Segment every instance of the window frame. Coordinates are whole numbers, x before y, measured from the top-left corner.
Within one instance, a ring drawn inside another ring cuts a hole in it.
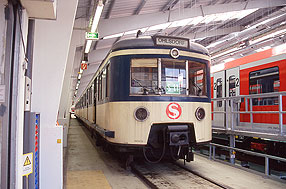
[[[183,97],[181,96],[194,97],[206,98],[208,97],[207,82],[207,66],[205,63],[196,61],[184,60],[179,59],[177,60],[184,61],[185,65],[185,67],[186,77],[184,78],[186,81],[186,93],[184,94],[161,94],[163,93],[159,91],[158,94],[149,94],[146,96],[159,96],[157,95],[164,96],[170,96]],[[204,65],[203,68],[203,74],[204,74],[203,79],[204,91],[206,93],[199,96],[192,94],[190,96],[189,88],[190,90],[189,81],[189,63],[192,62],[193,62]],[[157,87],[160,89],[162,89],[162,59],[164,59],[169,60],[167,59],[174,60],[170,58],[154,58],[157,59],[157,71],[158,69],[157,76],[158,80],[156,81],[158,82]],[[153,58],[149,58],[143,57],[145,58],[131,58],[130,61],[130,76],[129,83],[130,81],[129,88],[129,95],[132,96],[141,96],[145,94],[137,94],[131,93],[132,83],[132,60],[137,59],[155,59]]]

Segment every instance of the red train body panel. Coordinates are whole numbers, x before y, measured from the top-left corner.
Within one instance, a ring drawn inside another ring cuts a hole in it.
[[[231,62],[225,63],[224,68],[212,72],[211,77],[211,92],[212,90],[211,98],[225,97],[241,95],[257,94],[262,93],[286,91],[286,43],[277,47],[270,49],[237,59]],[[278,102],[278,98],[271,98],[255,99],[253,102],[253,111],[279,111]],[[279,124],[279,114],[253,114],[253,123]],[[212,110],[221,111],[223,107],[227,108],[228,105],[217,102],[212,102]],[[250,123],[250,114],[240,114],[240,123]],[[212,115],[212,120],[218,123],[224,119],[219,119],[218,115]],[[240,111],[245,111],[245,102],[240,102]],[[283,110],[286,110],[286,97],[283,97]],[[286,124],[286,116],[283,116],[283,124]],[[233,84],[236,80],[238,84]],[[249,109],[249,102],[248,100],[248,111]],[[221,84],[223,86],[219,88]]]

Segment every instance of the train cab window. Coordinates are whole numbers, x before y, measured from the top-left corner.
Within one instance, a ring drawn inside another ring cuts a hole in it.
[[[279,72],[279,68],[277,67],[271,67],[273,68],[269,68],[255,71],[249,73],[249,94],[259,94],[264,93],[279,92],[280,87]],[[267,97],[265,98],[257,98],[253,99],[252,103],[256,106],[269,105],[277,105],[278,103],[278,97]]]
[[[223,88],[222,83],[222,78],[218,78],[220,79],[217,79],[216,83],[217,83],[216,93],[216,97],[219,98],[223,97],[222,96],[222,86]],[[217,101],[217,107],[222,107],[222,101]]]
[[[201,63],[190,61],[188,65],[189,77],[189,95],[202,96],[206,96],[206,65]]]
[[[167,59],[162,59],[161,64],[161,81],[162,89],[165,94],[184,95],[186,95],[186,62],[185,60]]]
[[[145,59],[132,59],[131,62],[131,83],[130,94],[139,94],[144,95],[151,94],[155,94],[158,89],[158,66],[157,59],[147,58],[143,58]]]

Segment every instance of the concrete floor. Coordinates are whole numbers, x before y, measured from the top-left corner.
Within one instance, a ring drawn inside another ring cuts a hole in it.
[[[101,150],[103,148],[95,147],[88,138],[81,125],[76,119],[71,119],[68,136],[68,147],[66,151],[65,166],[65,188],[72,189],[100,188],[107,189],[111,188],[116,189],[128,188],[137,189],[135,188],[142,189],[147,188],[141,181],[130,172],[120,167],[119,162],[108,153]],[[229,165],[214,161],[210,161],[208,158],[197,155],[195,155],[195,161],[186,164],[190,169],[202,175],[231,188],[244,189],[252,188],[253,189],[273,189],[286,188],[286,183],[274,180],[267,177],[262,174],[250,172],[246,170],[235,168]],[[179,163],[183,163],[181,160]]]
[[[237,189],[250,189],[248,188],[255,189],[286,189],[286,182],[281,180],[275,179],[275,180],[260,173],[254,171],[248,170],[245,168],[237,168],[227,164],[216,161],[210,160],[206,157],[201,156],[199,155],[195,155],[195,160],[190,163],[186,163],[187,167],[203,176],[207,177],[226,186]],[[183,164],[183,161],[179,160],[178,163]]]
[[[67,156],[65,159],[65,188],[70,189],[80,189],[95,188],[106,189],[110,188],[117,189],[130,188],[134,189],[136,188],[140,189],[147,188],[140,180],[131,173],[122,168],[119,164],[109,153],[103,152],[101,148],[95,148],[84,132],[83,127],[76,119],[71,119],[68,136],[68,146],[66,154]]]

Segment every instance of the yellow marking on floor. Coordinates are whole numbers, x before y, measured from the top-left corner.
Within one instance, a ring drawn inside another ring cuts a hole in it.
[[[67,189],[97,189],[95,188],[102,189],[111,189],[111,187],[108,182],[105,176],[101,170],[86,170],[82,171],[68,171],[67,174]]]

